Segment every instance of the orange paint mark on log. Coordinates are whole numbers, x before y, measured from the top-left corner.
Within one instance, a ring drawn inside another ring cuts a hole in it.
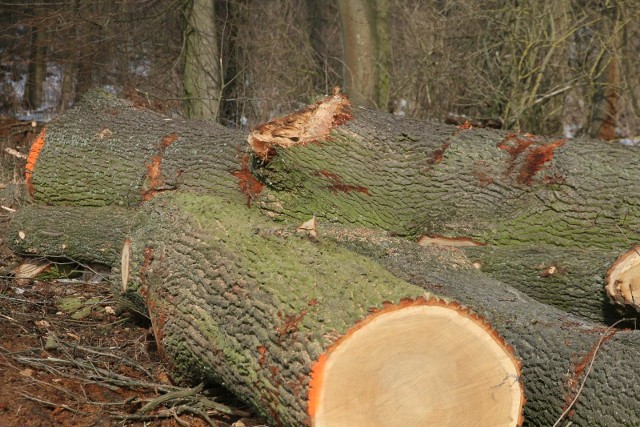
[[[151,158],[151,162],[146,165],[147,171],[148,185],[148,189],[142,191],[142,199],[146,201],[150,200],[156,193],[158,188],[162,185],[161,168],[162,159],[161,155],[156,155]]]
[[[147,172],[147,178],[148,182],[145,188],[141,188],[141,196],[144,201],[148,201],[159,192],[164,184],[164,180],[161,171],[163,158],[165,149],[178,139],[178,135],[174,133],[171,133],[164,136],[159,145],[158,154],[151,157],[151,162],[146,164]]]
[[[241,191],[246,196],[247,202],[247,207],[250,207],[251,201],[259,195],[264,187],[264,184],[259,181],[251,172],[249,169],[249,154],[242,156],[242,166],[241,170],[232,172],[232,174],[238,179],[238,183]]]
[[[285,315],[283,319],[282,312],[278,312],[278,317],[284,321],[283,325],[276,328],[276,333],[277,331],[279,337],[299,331],[299,324],[306,315],[308,310],[303,310],[298,313],[291,315]]]
[[[515,167],[517,159],[534,141],[530,139],[523,139],[519,138],[517,134],[509,133],[506,138],[497,145],[497,148],[507,152],[510,156],[510,162],[506,173],[509,174],[512,172]]]
[[[178,139],[178,135],[175,133],[170,133],[172,134],[168,134],[162,139],[161,144],[161,148],[166,148]]]
[[[513,364],[519,380],[521,373],[521,362],[515,355],[515,351],[495,329],[483,318],[456,302],[448,302],[434,297],[427,299],[423,297],[418,297],[414,299],[406,298],[394,304],[389,302],[382,303],[382,308],[374,308],[369,310],[372,314],[353,326],[335,342],[327,348],[325,352],[316,359],[311,368],[309,386],[307,411],[312,421],[318,410],[324,386],[324,373],[328,359],[332,352],[353,334],[381,315],[400,309],[412,306],[430,306],[447,307],[463,315],[488,332],[495,342],[507,353]],[[521,396],[520,409],[526,402],[521,382]],[[521,410],[517,425],[523,425],[523,416]]]
[[[178,139],[178,135],[174,133],[171,133],[164,136],[159,145],[159,153],[151,157],[151,162],[146,165],[148,182],[146,189],[142,189],[141,194],[144,201],[150,200],[156,194],[161,191],[161,187],[164,185],[164,181],[161,170],[165,149]]]
[[[319,170],[313,173],[314,176],[321,176],[326,178],[330,180],[332,184],[326,188],[333,193],[342,192],[353,192],[351,191],[359,192],[366,195],[370,195],[369,191],[366,187],[353,185],[348,184],[344,183],[340,176],[323,169],[324,170]]]
[[[427,161],[428,164],[435,164],[439,163],[443,160],[445,151],[450,147],[451,143],[452,142],[448,141],[444,143],[443,143],[441,147],[440,148],[433,151],[431,157]]]
[[[259,346],[257,349],[259,356],[258,361],[260,366],[263,367],[265,362],[267,350],[265,346]]]
[[[45,126],[36,138],[32,145],[27,159],[25,176],[26,184],[28,191],[31,196],[34,196],[35,192],[35,189],[32,183],[32,179],[35,168],[36,163],[39,156],[45,144],[46,136],[46,132],[47,128]]]
[[[546,144],[534,145],[538,137],[532,134],[525,133],[521,139],[517,134],[509,133],[506,138],[497,145],[497,148],[507,152],[510,156],[510,160],[505,173],[507,175],[511,174],[518,164],[518,159],[526,153],[526,156],[520,165],[518,174],[516,179],[518,183],[526,185],[532,184],[534,176],[545,167],[545,165],[553,159],[555,150],[566,143],[567,139],[562,139]],[[544,183],[562,183],[564,178],[556,176],[551,178],[546,176],[543,180]]]
[[[312,369],[310,375],[309,391],[308,396],[308,414],[313,419],[317,411],[321,396],[321,392],[324,388],[324,370],[330,352],[333,348],[333,345],[330,349],[319,357],[312,366]]]
[[[545,165],[553,159],[555,150],[566,143],[567,139],[561,139],[550,143],[532,148],[528,154],[524,164],[518,176],[518,182],[529,185],[532,181],[535,174],[541,170]]]
[[[465,120],[464,123],[461,124],[457,126],[457,129],[462,130],[467,130],[473,128],[473,127],[472,123],[468,120]]]

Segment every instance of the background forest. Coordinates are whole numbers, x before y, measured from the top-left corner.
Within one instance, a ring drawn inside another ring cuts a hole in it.
[[[635,144],[640,133],[640,65],[636,59],[640,41],[640,2],[629,0],[445,0],[431,1],[409,0],[35,0],[0,2],[0,115],[46,122],[71,106],[90,88],[99,87],[169,115],[219,121],[225,125],[248,128],[279,115],[288,113],[341,85],[356,103],[412,117],[454,121],[472,119],[484,124],[538,133],[593,137]]]

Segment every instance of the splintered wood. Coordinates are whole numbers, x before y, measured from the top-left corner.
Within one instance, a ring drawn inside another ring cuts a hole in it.
[[[619,304],[632,307],[640,311],[640,246],[635,246],[620,256],[610,268],[606,277],[606,291],[613,301]]]
[[[287,148],[294,145],[302,145],[327,138],[333,128],[351,119],[350,110],[351,106],[347,97],[336,88],[331,96],[325,98],[309,106],[303,110],[263,124],[253,130],[248,137],[248,141],[255,155],[264,161],[270,158],[275,147]]]

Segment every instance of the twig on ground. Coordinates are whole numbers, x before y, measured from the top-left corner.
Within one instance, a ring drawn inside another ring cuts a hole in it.
[[[20,393],[20,395],[26,399],[34,401],[42,404],[49,407],[56,408],[62,408],[71,412],[81,415],[89,415],[88,413],[78,410],[67,405],[62,404],[58,404],[50,401],[34,397],[25,393]]]

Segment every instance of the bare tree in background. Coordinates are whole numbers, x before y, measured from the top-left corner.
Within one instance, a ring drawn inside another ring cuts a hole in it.
[[[386,0],[338,0],[342,33],[344,57],[344,83],[345,89],[354,103],[372,108],[387,109],[389,92],[388,59],[388,26],[387,22],[388,4]]]
[[[209,120],[213,121],[217,119],[222,93],[223,79],[221,60],[219,53],[214,0],[188,0],[185,12],[186,18],[185,41],[185,60],[183,76],[186,96],[187,116],[192,119]]]
[[[43,23],[41,17],[47,13],[44,8],[35,6],[31,11],[33,15],[33,20],[30,31],[31,33],[30,37],[31,45],[28,67],[28,75],[25,90],[25,100],[29,109],[37,109],[41,105],[43,98],[43,85],[45,80],[46,70],[46,59],[47,45],[46,41],[47,37],[47,29]]]
[[[420,0],[304,0],[269,1],[259,0],[117,0],[108,3],[91,0],[60,0],[55,4],[6,0],[0,18],[0,113],[25,117],[34,109],[50,112],[46,119],[70,106],[89,89],[97,86],[142,105],[173,115],[214,119],[230,126],[249,127],[297,109],[340,84],[356,103],[424,119],[446,119],[449,115],[499,121],[507,128],[547,134],[589,135],[607,139],[640,140],[640,66],[635,57],[640,45],[640,3],[634,0],[454,0],[427,2]]]

